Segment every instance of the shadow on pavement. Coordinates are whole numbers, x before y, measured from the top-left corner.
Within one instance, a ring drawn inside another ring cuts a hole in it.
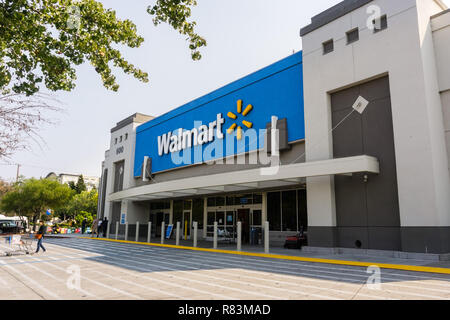
[[[95,241],[88,239],[66,238],[48,239],[47,243],[60,246],[97,254],[97,256],[84,258],[87,260],[144,273],[157,272],[192,271],[231,269],[239,269],[272,273],[284,275],[357,284],[366,283],[369,277],[373,275],[373,271],[369,272],[367,268],[363,267],[283,260],[218,253],[203,252],[133,244],[102,241]],[[450,275],[386,269],[381,269],[381,283],[429,280],[435,279],[450,282]],[[227,246],[221,246],[220,249],[227,249]],[[230,249],[234,245],[229,245]]]

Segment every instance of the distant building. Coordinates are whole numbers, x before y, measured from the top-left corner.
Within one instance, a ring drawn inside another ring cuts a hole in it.
[[[81,175],[73,174],[67,174],[63,173],[59,174],[59,175],[53,172],[50,172],[46,177],[46,179],[50,178],[51,179],[55,179],[61,183],[65,183],[70,184],[68,183],[73,182],[76,184],[80,176]],[[99,177],[85,176],[83,175],[84,182],[88,191],[92,190],[94,187],[98,189],[99,183]]]

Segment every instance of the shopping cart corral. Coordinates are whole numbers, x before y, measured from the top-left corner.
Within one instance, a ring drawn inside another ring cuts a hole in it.
[[[29,254],[34,252],[33,250],[34,234],[10,234],[8,235],[0,235],[0,254],[8,256],[24,254]]]

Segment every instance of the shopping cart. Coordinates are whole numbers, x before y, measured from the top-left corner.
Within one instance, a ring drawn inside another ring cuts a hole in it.
[[[231,243],[234,242],[234,238],[232,232],[231,232],[225,228],[218,228],[217,232],[218,234],[218,241],[221,242]]]
[[[34,236],[33,234],[22,234],[24,235],[10,234],[12,235],[0,236],[0,251],[7,256],[11,256],[17,254],[29,254],[33,252],[33,248]]]

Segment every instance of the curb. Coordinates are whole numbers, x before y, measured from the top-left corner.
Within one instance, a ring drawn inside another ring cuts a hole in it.
[[[319,263],[327,264],[365,267],[376,266],[383,269],[390,269],[407,271],[442,274],[450,274],[450,268],[444,268],[420,266],[379,263],[350,261],[329,259],[315,258],[282,255],[276,254],[271,254],[247,252],[241,252],[229,250],[225,250],[204,248],[181,246],[162,244],[130,241],[110,239],[85,237],[77,237],[80,239],[85,239],[121,243],[133,244],[177,249],[205,252],[220,253],[244,256],[258,257],[274,259],[295,261]]]

